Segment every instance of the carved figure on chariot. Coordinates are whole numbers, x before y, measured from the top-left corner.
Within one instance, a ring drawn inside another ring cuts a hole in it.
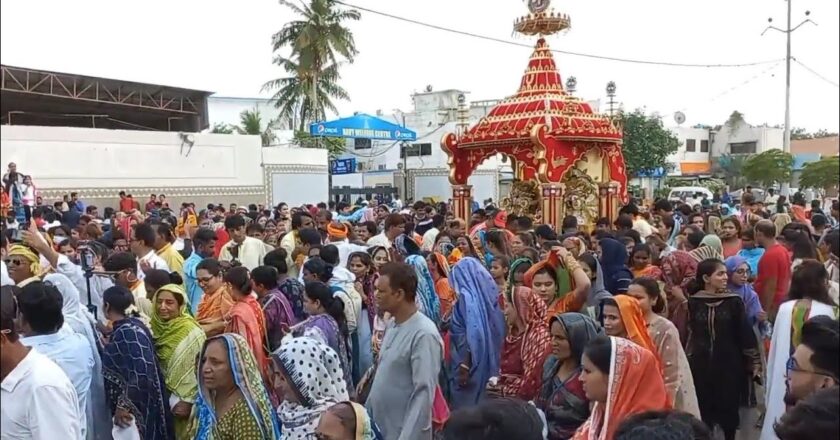
[[[566,88],[545,37],[569,28],[572,22],[568,15],[555,12],[550,6],[550,0],[529,0],[530,13],[514,21],[514,30],[525,35],[538,37],[516,93],[500,102],[473,127],[464,126],[456,132],[444,135],[440,146],[448,156],[449,180],[453,187],[453,203],[456,216],[470,218],[472,188],[466,181],[479,164],[488,157],[498,154],[506,155],[511,159],[516,180],[502,205],[509,213],[536,217],[539,213],[542,222],[552,225],[559,231],[564,215],[576,215],[581,225],[592,227],[598,217],[614,218],[619,202],[627,199],[627,179],[622,151],[622,129],[612,117],[596,113],[588,103]]]

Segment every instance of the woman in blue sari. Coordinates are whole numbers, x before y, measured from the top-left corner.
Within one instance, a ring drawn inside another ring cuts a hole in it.
[[[107,319],[113,323],[113,330],[102,352],[102,365],[107,399],[115,425],[124,427],[133,421],[137,427],[140,437],[145,440],[167,440],[175,438],[174,423],[170,409],[163,376],[155,351],[154,341],[147,327],[137,318],[139,312],[134,305],[134,295],[124,287],[115,286],[106,290],[103,295],[103,311]]]
[[[435,285],[426,261],[421,255],[411,255],[406,258],[405,262],[413,267],[418,280],[417,290],[415,298],[419,310],[437,325],[440,326],[440,302],[435,289]]]
[[[458,297],[452,315],[450,332],[452,361],[449,370],[451,401],[451,408],[456,409],[477,404],[484,394],[488,380],[499,374],[501,349],[506,330],[503,314],[499,306],[497,288],[492,276],[476,258],[468,257],[459,261],[452,269],[450,275],[450,282]]]
[[[226,333],[206,340],[198,361],[199,390],[196,406],[198,425],[196,440],[277,440],[281,439],[280,426],[266,388],[262,379],[261,370],[257,364],[246,340],[238,334]]]

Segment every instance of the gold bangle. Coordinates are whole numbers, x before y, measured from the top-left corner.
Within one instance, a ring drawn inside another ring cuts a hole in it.
[[[570,273],[573,272],[581,267],[578,261],[573,257],[569,255],[564,258],[564,262],[566,266]]]

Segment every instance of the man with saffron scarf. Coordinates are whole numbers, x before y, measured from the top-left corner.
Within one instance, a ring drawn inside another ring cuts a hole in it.
[[[339,267],[347,267],[347,260],[350,254],[354,252],[366,252],[368,247],[356,245],[349,242],[348,235],[350,228],[347,223],[332,222],[327,225],[327,229],[329,244],[335,245],[339,252]]]
[[[451,269],[450,282],[458,297],[452,316],[450,334],[452,346],[450,371],[451,407],[456,409],[477,404],[483,398],[489,378],[499,375],[500,365],[500,351],[505,335],[504,317],[499,307],[497,288],[493,278],[477,259],[466,256]]]

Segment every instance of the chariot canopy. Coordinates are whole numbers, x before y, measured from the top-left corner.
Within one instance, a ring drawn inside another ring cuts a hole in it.
[[[538,206],[544,223],[554,224],[558,230],[563,217],[568,214],[576,215],[582,223],[594,223],[597,216],[613,217],[619,199],[626,199],[627,179],[622,150],[622,129],[612,117],[595,113],[590,104],[566,90],[552,53],[544,36],[568,28],[571,22],[567,15],[555,13],[548,5],[548,0],[532,0],[529,4],[532,13],[515,20],[514,27],[517,32],[539,36],[516,93],[500,102],[474,126],[457,133],[448,133],[441,139],[441,146],[448,157],[449,179],[453,187],[453,198],[457,215],[468,218],[472,188],[466,183],[469,177],[482,161],[499,153],[510,157],[516,180],[511,195],[505,202],[512,212],[523,211],[523,206]],[[516,197],[533,197],[537,187],[540,203],[533,203]],[[526,215],[537,215],[532,212],[521,212]]]

